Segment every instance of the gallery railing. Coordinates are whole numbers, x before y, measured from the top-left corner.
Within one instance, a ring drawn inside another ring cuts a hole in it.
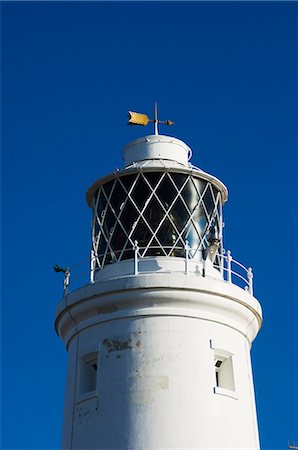
[[[220,255],[218,253],[212,265],[221,273],[222,277],[226,282],[235,284],[244,289],[253,295],[253,273],[251,267],[247,268],[242,264],[233,258],[229,250]],[[76,286],[78,281],[88,283],[92,283],[96,282],[95,277],[96,272],[101,270],[98,266],[98,259],[100,255],[96,255],[93,250],[89,259],[89,270],[87,269],[87,260],[84,261],[72,268],[61,269],[56,271],[64,272],[64,296],[70,293],[70,285],[75,289],[80,286]],[[137,276],[143,273],[149,273],[147,266],[145,271],[140,263],[143,261],[156,260],[156,256],[149,256],[143,257],[140,255],[142,248],[138,246],[138,242],[136,241],[130,251],[134,257],[126,261],[131,261],[131,271],[130,276]],[[202,261],[202,271],[195,270],[190,263],[193,259],[192,249],[186,243],[184,250],[184,262],[183,271],[181,268],[181,273],[187,275],[191,273],[199,274],[204,277],[208,277],[208,267],[204,258]],[[82,272],[78,272],[79,267],[86,267]],[[121,264],[121,262],[116,262],[112,264]]]

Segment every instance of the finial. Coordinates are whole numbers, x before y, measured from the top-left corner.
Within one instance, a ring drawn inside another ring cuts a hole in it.
[[[175,123],[169,120],[164,121],[158,120],[158,113],[157,102],[155,102],[154,115],[154,119],[152,120],[145,114],[129,111],[128,114],[128,125],[134,125],[147,126],[149,122],[153,122],[154,124],[154,134],[158,136],[158,124],[164,124],[170,126],[174,124]]]
[[[158,135],[158,111],[157,102],[155,102],[154,113],[154,134],[157,135]]]

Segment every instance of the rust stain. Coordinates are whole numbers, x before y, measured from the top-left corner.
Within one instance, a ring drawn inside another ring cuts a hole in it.
[[[103,341],[103,346],[104,344],[107,348],[107,351],[110,353],[115,351],[119,351],[129,349],[133,348],[132,347],[130,338],[126,340],[115,339],[111,339],[105,338]]]

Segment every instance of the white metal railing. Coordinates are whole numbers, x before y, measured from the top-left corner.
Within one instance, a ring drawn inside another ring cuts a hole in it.
[[[233,258],[230,251],[224,252],[224,255],[217,254],[215,258],[216,262],[213,262],[213,266],[221,273],[223,279],[229,283],[235,284],[243,288],[253,296],[253,273],[251,267],[247,268],[242,264]],[[70,294],[69,285],[76,285],[77,281],[82,282],[85,278],[85,284],[89,283],[91,284],[95,282],[95,275],[96,271],[101,270],[97,265],[97,262],[101,255],[96,255],[92,249],[90,257],[74,267],[69,269],[63,270],[64,274],[63,288],[64,296]],[[138,246],[138,241],[135,241],[132,247],[133,253],[134,255],[131,276],[137,276],[141,273],[148,273],[148,270],[144,271],[140,266],[141,261],[146,260],[146,261],[155,259],[156,257],[145,256],[145,257],[140,256],[140,251],[144,249]],[[198,274],[197,270],[193,270],[189,264],[193,259],[191,255],[191,248],[187,240],[184,249],[184,274],[187,275],[194,272]],[[202,259],[202,271],[201,276],[208,276],[208,270],[205,259]],[[86,267],[88,260],[91,268],[90,269],[84,270],[78,274],[77,269],[82,266]],[[119,262],[115,262],[112,264],[116,264]],[[74,276],[70,276],[74,272]],[[182,248],[177,249],[182,251]],[[152,269],[150,272],[154,272]]]
[[[228,250],[224,255],[219,255],[220,265],[214,264],[214,267],[218,268],[222,274],[224,279],[230,283],[233,283],[234,280],[237,279],[242,281],[244,285],[244,289],[249,291],[253,296],[253,273],[251,267],[247,268],[242,264],[236,260],[232,258],[231,252]],[[238,284],[237,282],[234,284]]]

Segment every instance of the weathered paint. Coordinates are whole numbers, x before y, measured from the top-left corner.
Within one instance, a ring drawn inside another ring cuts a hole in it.
[[[261,311],[258,301],[245,291],[236,286],[220,280],[171,274],[151,274],[150,276],[124,277],[84,287],[68,296],[57,309],[57,329],[68,347],[69,359],[63,437],[63,449],[170,449],[174,448],[211,449],[259,449],[254,392],[250,359],[250,345],[261,325]],[[232,354],[236,389],[233,397],[215,393],[214,348],[222,348]],[[81,398],[78,392],[79,360],[89,352],[98,352],[97,391]],[[100,313],[102,306],[106,312]]]
[[[93,282],[64,297],[57,309],[55,325],[68,350],[69,358],[66,388],[62,446],[66,450],[190,449],[203,450],[259,449],[259,442],[250,354],[250,347],[262,324],[262,312],[259,302],[245,290],[223,280],[219,271],[215,269],[210,261],[203,265],[206,277],[202,276],[202,262],[188,261],[188,269],[185,274],[184,258],[158,257],[140,260],[137,277],[133,259],[107,265],[96,273]],[[181,141],[163,136],[148,136],[128,145],[124,150],[127,172],[158,170],[192,173],[215,184],[221,192],[223,203],[227,197],[227,189],[220,181],[188,164],[189,148]],[[229,385],[219,385],[216,375],[215,355],[227,359],[233,380]],[[93,194],[100,185],[117,175],[113,174],[92,184],[86,196],[89,206]],[[85,377],[92,389],[80,390]]]

